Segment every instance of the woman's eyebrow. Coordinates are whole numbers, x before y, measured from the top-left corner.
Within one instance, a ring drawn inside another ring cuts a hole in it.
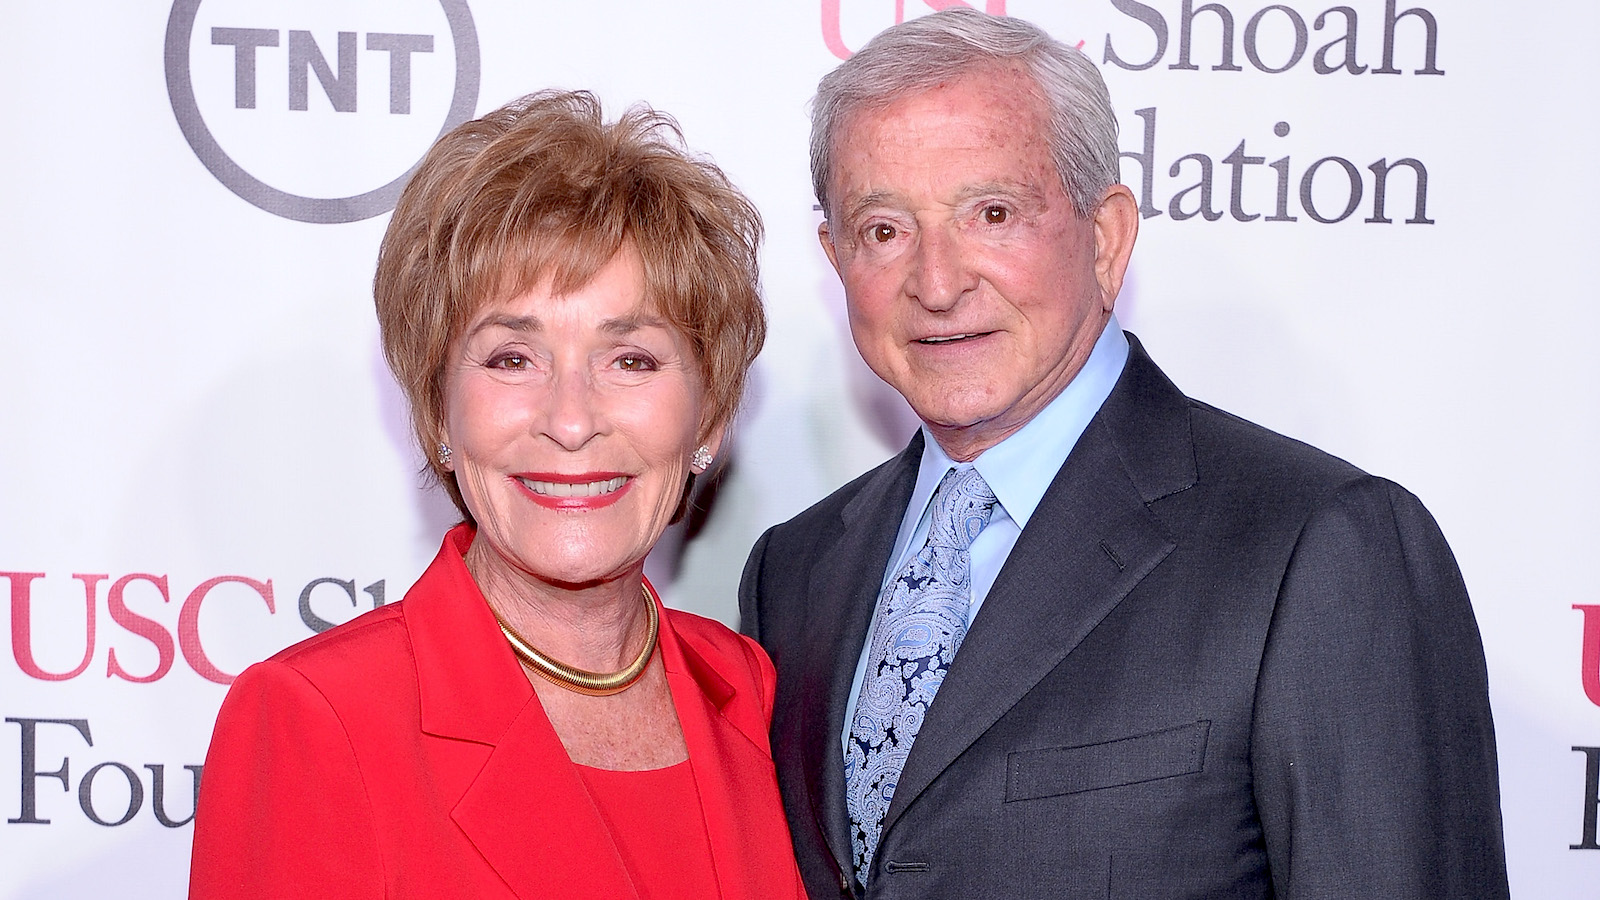
[[[497,314],[485,318],[471,329],[471,334],[476,334],[492,327],[499,327],[514,331],[528,333],[535,333],[543,330],[543,322],[536,316],[529,315],[523,316],[517,316],[501,314]]]
[[[632,313],[624,316],[603,320],[599,327],[602,331],[613,334],[622,335],[630,334],[646,328],[666,326],[666,320],[659,316],[641,313]]]

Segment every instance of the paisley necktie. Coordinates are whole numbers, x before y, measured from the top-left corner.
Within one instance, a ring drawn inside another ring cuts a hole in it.
[[[845,757],[845,777],[856,878],[863,886],[879,841],[882,821],[891,801],[907,755],[965,634],[971,597],[970,544],[988,522],[997,498],[974,467],[948,472],[935,493],[930,527],[925,545],[898,570],[878,598],[878,620],[871,639],[866,672],[851,723]]]

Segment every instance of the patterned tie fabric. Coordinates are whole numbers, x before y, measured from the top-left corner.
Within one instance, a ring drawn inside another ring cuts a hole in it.
[[[897,571],[879,598],[879,617],[870,644],[867,669],[852,720],[845,758],[845,777],[856,877],[863,886],[878,844],[882,820],[890,804],[907,755],[965,633],[971,599],[970,544],[988,522],[997,498],[975,468],[950,470],[933,497],[931,523],[926,544]]]

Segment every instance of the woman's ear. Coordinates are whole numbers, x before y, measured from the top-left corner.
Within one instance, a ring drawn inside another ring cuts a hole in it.
[[[447,435],[441,434],[440,440],[436,444],[434,448],[434,459],[440,468],[448,472],[454,472],[452,460],[453,452]]]
[[[726,430],[726,425],[717,425],[705,434],[691,455],[690,464],[691,472],[696,475],[702,474],[714,462],[722,445]]]

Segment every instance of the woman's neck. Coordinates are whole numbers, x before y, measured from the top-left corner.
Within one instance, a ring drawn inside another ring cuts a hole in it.
[[[593,671],[614,671],[627,665],[638,654],[647,630],[646,597],[642,589],[643,569],[642,562],[616,578],[579,585],[552,584],[515,567],[481,541],[475,541],[465,555],[466,565],[489,605],[512,630],[543,653],[569,665]]]

